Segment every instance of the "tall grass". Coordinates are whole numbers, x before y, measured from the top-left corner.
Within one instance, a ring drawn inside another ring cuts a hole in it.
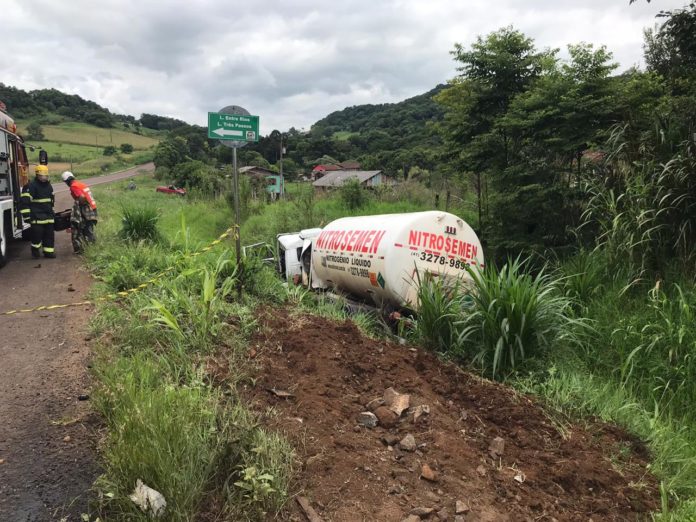
[[[140,207],[132,206],[125,206],[122,211],[122,215],[120,237],[134,242],[143,241],[157,241],[161,239],[161,234],[158,228],[159,215],[157,209],[145,206]]]
[[[418,302],[418,316],[415,322],[415,330],[418,338],[431,347],[466,360],[494,379],[505,379],[531,359],[538,359],[556,344],[580,345],[583,333],[588,327],[586,323],[573,317],[570,299],[563,295],[558,280],[543,270],[534,276],[526,271],[525,263],[518,259],[509,261],[499,270],[492,266],[482,271],[470,269],[468,273],[469,283],[464,286],[447,287],[442,281],[427,277],[419,279]]]
[[[462,350],[468,354],[473,362],[494,378],[501,378],[513,372],[528,359],[540,356],[556,343],[568,343],[577,345],[581,343],[580,331],[586,325],[570,316],[570,300],[561,294],[557,282],[551,274],[542,270],[534,276],[525,272],[524,263],[518,259],[508,261],[500,270],[489,264],[484,271],[468,270],[473,282],[472,296],[474,304],[470,312],[464,314],[459,324],[460,332],[458,341]]]
[[[449,287],[443,278],[436,278],[427,273],[416,272],[416,278],[414,282],[417,286],[418,313],[414,323],[414,329],[417,334],[417,340],[425,346],[441,352],[455,352],[459,345],[458,341],[461,333],[458,322],[464,311],[464,305],[470,298],[459,286]]]
[[[108,429],[103,446],[104,473],[97,484],[100,517],[111,520],[148,520],[128,498],[138,478],[164,495],[168,503],[166,520],[195,520],[204,516],[240,520],[259,520],[273,515],[287,499],[293,460],[293,451],[282,436],[261,430],[257,416],[240,400],[235,386],[244,377],[246,341],[256,327],[256,319],[249,302],[234,301],[233,291],[240,273],[231,252],[224,244],[214,251],[194,258],[189,254],[216,237],[226,223],[227,206],[209,202],[185,202],[172,198],[158,198],[147,182],[138,182],[138,194],[116,191],[121,200],[157,200],[157,212],[164,226],[160,242],[141,241],[135,244],[119,236],[118,213],[103,214],[101,244],[87,254],[89,262],[102,281],[96,292],[111,292],[140,284],[168,266],[176,266],[153,284],[118,303],[102,303],[92,324],[104,344],[95,362],[95,405],[106,421]],[[212,378],[208,371],[210,363],[230,370]],[[108,203],[114,211],[120,206]]]

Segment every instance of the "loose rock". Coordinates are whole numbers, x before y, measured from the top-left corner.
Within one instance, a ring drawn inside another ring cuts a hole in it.
[[[378,398],[374,399],[367,403],[366,408],[368,410],[373,411],[377,409],[379,407],[384,405],[384,399],[380,397],[381,398]]]
[[[378,422],[378,417],[374,413],[370,412],[361,412],[358,417],[358,422],[359,424],[368,428],[373,428],[377,426]]]
[[[410,452],[414,452],[417,448],[416,442],[414,436],[409,433],[399,442],[399,445],[402,450]]]
[[[71,441],[71,437],[70,436],[66,436],[63,438],[63,442],[67,442],[66,443]]]
[[[431,515],[435,510],[432,508],[420,507],[419,507],[412,509],[410,512],[411,515],[415,515],[422,518]]]
[[[470,510],[469,506],[464,502],[459,500],[457,500],[455,506],[455,514],[459,515],[464,514],[469,512]]]
[[[490,443],[488,449],[491,457],[496,458],[501,457],[504,453],[505,446],[505,442],[503,438],[499,437],[495,437]]]
[[[398,416],[391,410],[384,406],[380,406],[375,410],[374,414],[377,418],[381,426],[388,428],[393,427],[396,423]]]
[[[423,416],[424,415],[430,414],[430,407],[427,405],[420,405],[416,407],[414,411],[414,415],[413,419],[414,423],[418,422],[419,418]]]
[[[398,416],[400,416],[404,410],[408,409],[410,404],[410,395],[406,394],[400,394],[390,387],[384,393],[384,403],[386,407],[392,411]]]
[[[429,481],[434,482],[438,480],[437,474],[428,464],[424,464],[422,465],[421,474],[421,478],[422,478]]]

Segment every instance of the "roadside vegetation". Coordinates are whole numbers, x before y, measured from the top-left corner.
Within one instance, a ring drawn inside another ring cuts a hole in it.
[[[696,19],[693,6],[666,15],[660,27],[646,34],[647,71],[632,70],[616,76],[610,51],[586,45],[569,46],[569,60],[559,60],[556,50],[538,50],[531,39],[508,27],[453,51],[461,74],[435,92],[438,108],[430,158],[437,166],[400,169],[405,181],[396,187],[368,191],[352,185],[321,195],[305,183],[289,184],[286,198],[270,204],[261,187],[243,176],[240,191],[243,243],[274,242],[276,234],[321,226],[338,217],[433,209],[436,203],[472,223],[485,243],[488,267],[482,273],[471,271],[467,286],[448,287],[420,273],[419,314],[400,322],[398,334],[491,379],[503,381],[546,402],[555,422],[596,417],[619,424],[648,444],[653,460],[651,470],[661,482],[662,509],[654,518],[667,521],[696,519],[696,320],[696,276],[693,247],[696,242],[696,142],[696,64],[683,38]],[[341,304],[284,284],[252,254],[238,266],[226,247],[193,256],[232,223],[226,149],[212,148],[197,128],[178,126],[154,150],[158,179],[187,187],[186,199],[154,193],[155,180],[138,181],[136,191],[127,191],[125,183],[95,189],[101,203],[100,248],[88,251],[88,262],[100,281],[96,295],[131,289],[152,279],[156,282],[116,303],[102,303],[92,326],[103,343],[95,365],[97,405],[109,428],[103,451],[105,471],[98,484],[100,512],[118,520],[145,519],[128,499],[137,479],[165,494],[175,521],[211,514],[238,519],[259,519],[277,512],[289,498],[295,462],[288,442],[264,429],[239,395],[244,385],[253,386],[253,373],[244,351],[257,328],[256,311],[265,303],[281,304],[339,319],[348,317]],[[319,126],[327,136],[294,136],[303,146],[303,165],[332,152],[319,146],[330,138],[358,148],[359,127],[342,128],[332,116]],[[352,318],[371,336],[387,331],[377,318],[358,314]],[[245,161],[271,160],[272,146],[267,158],[253,149],[245,152]],[[244,298],[236,298],[235,287],[241,280]],[[149,125],[171,125],[154,118]]]

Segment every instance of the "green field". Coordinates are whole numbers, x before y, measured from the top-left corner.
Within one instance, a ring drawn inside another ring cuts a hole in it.
[[[50,176],[56,177],[66,170],[70,170],[80,177],[90,177],[117,171],[139,164],[151,161],[155,145],[159,142],[157,131],[147,130],[148,136],[133,133],[120,126],[118,128],[106,129],[79,122],[64,122],[51,125],[41,125],[45,139],[40,141],[27,140],[27,154],[32,170],[39,160],[39,152],[44,149],[48,154]],[[18,122],[19,134],[27,135],[26,128],[32,120],[25,120]],[[130,154],[120,153],[120,146],[125,143],[134,146],[134,152]],[[114,146],[117,150],[116,154],[109,156],[103,155],[106,146]]]
[[[32,148],[27,148],[27,155],[30,163],[37,163],[39,159],[39,153],[41,149],[46,150],[48,154],[49,162],[57,162],[78,163],[103,157],[103,149],[100,147],[48,141],[31,141]]]
[[[102,128],[79,122],[66,122],[56,125],[41,125],[46,141],[97,147],[114,146],[118,148],[121,144],[127,143],[132,145],[137,150],[146,150],[160,142],[157,138],[138,134],[117,128]],[[27,135],[26,126],[31,122],[27,121],[17,121],[19,134]]]

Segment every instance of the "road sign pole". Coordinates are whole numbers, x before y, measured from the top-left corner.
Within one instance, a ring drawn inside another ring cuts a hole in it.
[[[238,298],[241,299],[242,295],[242,278],[241,239],[240,208],[238,171],[237,156],[237,148],[233,148],[233,184],[234,196],[235,218],[235,224],[237,228],[236,240],[235,241],[237,265],[238,269],[237,288]]]
[[[242,266],[240,206],[239,177],[237,162],[237,148],[244,147],[249,142],[259,142],[259,116],[252,115],[242,107],[234,105],[223,107],[218,113],[208,112],[208,138],[220,140],[220,144],[233,149],[233,193],[235,212],[235,224],[237,229],[236,240],[236,256],[238,271],[237,291],[240,300],[242,296],[243,272],[241,272]]]

